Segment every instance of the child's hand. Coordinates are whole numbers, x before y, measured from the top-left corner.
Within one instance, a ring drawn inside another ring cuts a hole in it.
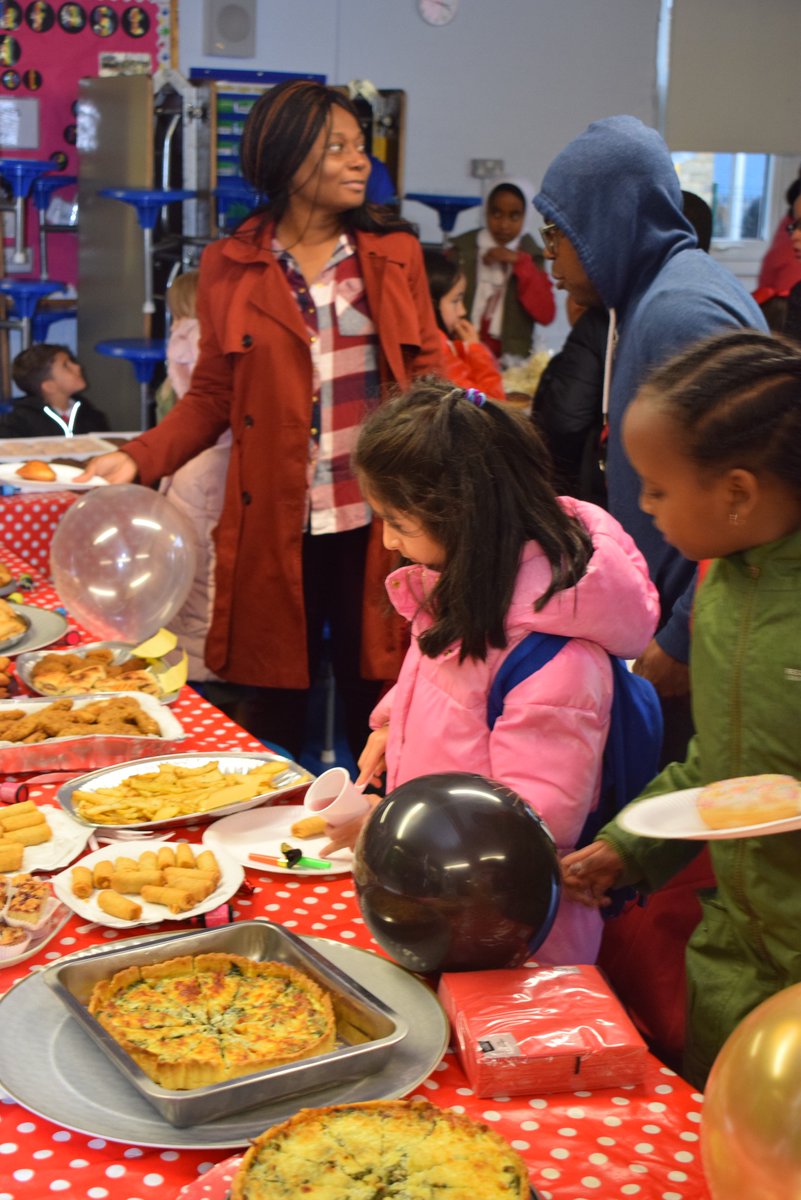
[[[467,317],[460,317],[455,322],[452,331],[452,336],[457,339],[462,341],[467,344],[476,343],[479,341],[479,336],[475,327]]]
[[[513,265],[516,261],[518,253],[505,247],[496,245],[487,250],[483,256],[483,263],[488,264],[497,263]]]
[[[370,783],[376,786],[380,786],[386,769],[385,752],[389,734],[389,725],[385,725],[371,733],[358,760],[359,774],[356,780],[356,786],[365,786]]]
[[[369,812],[361,815],[344,824],[337,826],[326,825],[326,833],[330,839],[319,851],[319,855],[324,858],[343,848],[353,849],[355,845],[362,827],[370,817],[373,809],[380,803],[383,797],[377,794],[364,796],[370,802],[371,808]]]
[[[689,693],[690,688],[688,664],[681,662],[665,652],[653,638],[643,652],[635,661],[632,668],[634,672],[649,680],[654,686],[658,694],[663,698],[683,696]]]
[[[611,903],[605,893],[618,883],[623,873],[624,862],[611,845],[603,841],[596,841],[590,845],[567,855],[560,861],[562,884],[567,897],[589,907],[606,907]]]
[[[137,478],[138,468],[134,460],[123,451],[115,451],[93,458],[87,463],[83,473],[75,477],[74,483],[84,483],[94,478],[105,478],[110,484],[120,484],[131,483]]]

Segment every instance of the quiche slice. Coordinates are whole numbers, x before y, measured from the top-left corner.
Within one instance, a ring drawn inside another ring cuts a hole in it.
[[[215,953],[183,956],[158,963],[125,968],[94,986],[88,1010],[153,1081],[170,1090],[192,1090],[333,1051],[336,1039],[336,1025],[331,996],[301,971],[285,963],[255,961],[239,955]]]
[[[423,1101],[395,1100],[307,1109],[260,1135],[247,1152],[232,1182],[230,1200],[352,1200],[432,1200],[525,1200],[530,1198],[527,1165],[505,1140],[488,1127],[465,1116]]]

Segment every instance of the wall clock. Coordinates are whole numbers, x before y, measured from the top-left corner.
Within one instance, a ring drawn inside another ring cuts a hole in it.
[[[424,21],[433,26],[442,26],[453,20],[458,10],[459,0],[417,0],[418,10],[420,15]]]

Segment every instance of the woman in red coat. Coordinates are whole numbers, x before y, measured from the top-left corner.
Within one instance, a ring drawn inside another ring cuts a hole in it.
[[[222,516],[216,532],[216,597],[206,648],[206,664],[226,682],[211,698],[258,736],[279,742],[296,755],[302,744],[309,685],[316,674],[325,622],[331,629],[331,653],[351,747],[358,752],[368,731],[367,718],[382,681],[394,678],[402,656],[401,635],[386,614],[383,581],[389,566],[378,523],[373,522],[349,463],[360,421],[393,383],[405,385],[413,374],[442,370],[438,332],[427,288],[420,245],[406,221],[364,202],[369,164],[356,114],[346,96],[320,84],[297,80],[266,91],[248,115],[240,150],[243,175],[268,200],[230,237],[209,246],[203,254],[198,295],[202,343],[190,390],[161,423],[126,445],[126,449],[91,460],[85,478],[100,474],[112,483],[154,482],[215,442],[228,425],[234,434]]]

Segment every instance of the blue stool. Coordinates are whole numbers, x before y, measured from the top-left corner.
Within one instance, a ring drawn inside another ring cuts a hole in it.
[[[136,209],[138,221],[143,232],[144,250],[144,262],[145,300],[142,311],[147,314],[155,313],[153,298],[153,232],[160,208],[168,204],[196,198],[197,192],[184,189],[112,188],[99,190],[99,195],[131,204]]]
[[[415,193],[407,193],[404,198],[421,203],[436,210],[438,214],[440,228],[443,234],[443,241],[447,240],[445,235],[453,230],[457,217],[461,211],[480,205],[483,200],[479,197],[469,197],[437,194]]]
[[[3,323],[7,327],[20,329],[22,350],[27,349],[31,343],[31,331],[32,319],[39,301],[42,297],[53,292],[64,290],[66,286],[63,282],[48,280],[22,280],[11,278],[0,279],[0,292],[10,297],[13,301],[16,316]]]
[[[40,256],[39,265],[41,278],[45,280],[48,276],[47,266],[46,226],[46,213],[52,192],[77,183],[77,177],[70,175],[62,175],[56,172],[52,172],[39,176],[33,183],[32,192],[39,219],[39,246]],[[41,340],[35,332],[36,340]]]
[[[97,352],[108,356],[125,359],[131,363],[140,386],[140,421],[142,430],[146,430],[148,421],[149,389],[157,363],[164,361],[166,352],[166,340],[157,338],[119,338],[97,342],[94,347]]]
[[[263,202],[263,197],[242,178],[238,176],[220,178],[214,190],[216,202],[216,213],[218,229],[222,232],[228,227],[228,221],[229,211],[236,206],[243,206],[250,210]]]
[[[13,254],[13,262],[18,268],[27,269],[28,255],[25,238],[25,203],[34,182],[40,175],[53,170],[53,162],[49,160],[21,159],[0,158],[0,174],[11,189],[15,205],[15,244]]]
[[[64,320],[77,319],[77,308],[74,304],[68,307],[53,309],[47,308],[38,310],[34,313],[32,322],[33,338],[35,343],[47,341],[49,331],[52,325]]]

